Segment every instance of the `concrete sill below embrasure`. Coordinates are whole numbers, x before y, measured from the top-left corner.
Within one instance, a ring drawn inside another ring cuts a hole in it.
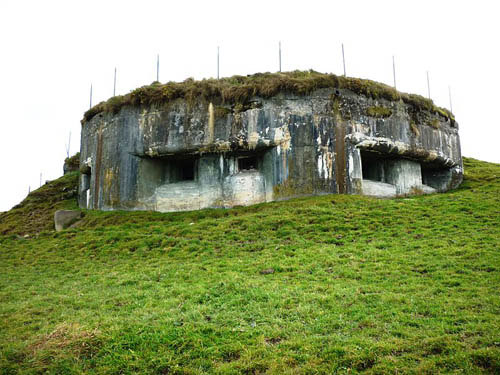
[[[382,182],[365,179],[363,179],[362,184],[362,191],[364,195],[372,196],[382,198],[391,198],[397,196],[397,190],[395,185],[390,184]],[[424,185],[414,187],[413,194],[419,193],[424,194],[432,194],[438,191],[430,186]],[[409,195],[412,195],[412,192],[410,191]]]

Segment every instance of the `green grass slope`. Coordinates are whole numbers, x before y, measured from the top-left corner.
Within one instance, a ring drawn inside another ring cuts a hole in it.
[[[34,222],[22,217],[38,207],[34,199],[44,190],[33,192],[21,206],[0,216],[0,342],[0,374],[256,374],[492,374],[500,372],[500,227],[500,165],[465,159],[466,178],[462,187],[449,193],[381,201],[361,196],[334,195],[299,199],[240,208],[166,214],[147,212],[87,212],[80,226],[56,234],[45,221],[52,217],[46,198],[37,201],[43,211]],[[51,196],[57,206],[74,207],[74,199],[63,199]]]
[[[23,235],[35,235],[44,230],[52,230],[54,227],[54,211],[62,209],[77,209],[78,207],[76,199],[78,187],[78,172],[72,172],[56,180],[50,181],[38,189],[32,192],[20,203],[7,212],[0,212],[0,235],[14,234]]]

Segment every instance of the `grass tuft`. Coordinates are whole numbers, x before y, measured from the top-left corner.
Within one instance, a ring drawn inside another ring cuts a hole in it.
[[[65,159],[64,164],[72,171],[78,171],[80,163],[79,162],[80,156],[80,152],[78,152],[72,156]]]
[[[420,131],[419,131],[418,127],[415,122],[411,121],[410,124],[410,128],[413,134],[418,137],[420,135]]]
[[[379,118],[387,118],[391,116],[392,114],[392,110],[388,108],[379,106],[371,106],[373,107],[368,107],[367,111],[367,115],[372,117]]]

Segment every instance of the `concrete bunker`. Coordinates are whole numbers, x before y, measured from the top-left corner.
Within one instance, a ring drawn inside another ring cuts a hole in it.
[[[231,85],[255,84],[250,78],[220,79],[208,95],[182,97],[181,83],[149,86],[143,94],[170,92],[168,85],[180,95],[164,103],[126,100],[119,107],[100,105],[90,110],[82,123],[80,164],[89,166],[87,172],[81,174],[79,203],[81,207],[108,210],[115,209],[172,211],[193,210],[211,207],[230,207],[284,199],[300,196],[338,193],[361,194],[389,197],[423,192],[446,191],[460,185],[463,173],[458,127],[452,115],[430,103],[419,108],[419,102],[403,95],[394,100],[387,96],[372,97],[365,92],[357,92],[358,80],[345,79],[341,87],[326,87],[294,93],[292,88],[300,86],[303,73],[287,84],[287,90],[259,96],[259,90],[255,88],[249,98],[222,96],[221,92],[242,94]],[[305,75],[320,76],[322,84],[344,79],[310,72]],[[296,73],[280,73],[269,82],[282,82]],[[387,108],[387,115],[381,116],[370,108]],[[200,85],[200,90],[204,90],[213,83],[208,80]],[[189,81],[186,91],[199,84]],[[263,80],[268,74],[257,76]],[[221,85],[229,89],[220,91]],[[379,90],[389,90],[384,86]]]

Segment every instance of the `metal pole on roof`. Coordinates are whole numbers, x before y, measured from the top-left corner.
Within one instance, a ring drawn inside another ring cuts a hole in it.
[[[279,41],[279,72],[281,72],[281,41]]]
[[[90,108],[92,108],[92,85],[91,83],[90,90]]]
[[[217,80],[219,80],[219,45],[217,48]]]
[[[116,76],[117,70],[115,66],[114,73],[114,85],[113,92],[113,96],[115,96],[116,90]]]
[[[428,98],[431,99],[430,90],[429,75],[429,71],[427,71],[427,78],[428,94]]]
[[[451,90],[450,86],[448,86],[449,96],[450,108],[450,112],[453,113],[452,105],[452,101]]]
[[[396,76],[395,63],[395,59],[393,54],[392,58],[393,62],[393,73],[394,85],[395,90],[396,88]]]
[[[159,54],[157,54],[157,67],[156,71],[157,69],[156,81],[159,82]]]
[[[69,138],[68,143],[66,147],[66,150],[67,158],[69,158],[70,151],[71,135],[71,130],[69,133]]]
[[[342,42],[342,55],[343,63],[344,77],[346,77],[346,73],[345,58],[344,49],[344,45]]]

